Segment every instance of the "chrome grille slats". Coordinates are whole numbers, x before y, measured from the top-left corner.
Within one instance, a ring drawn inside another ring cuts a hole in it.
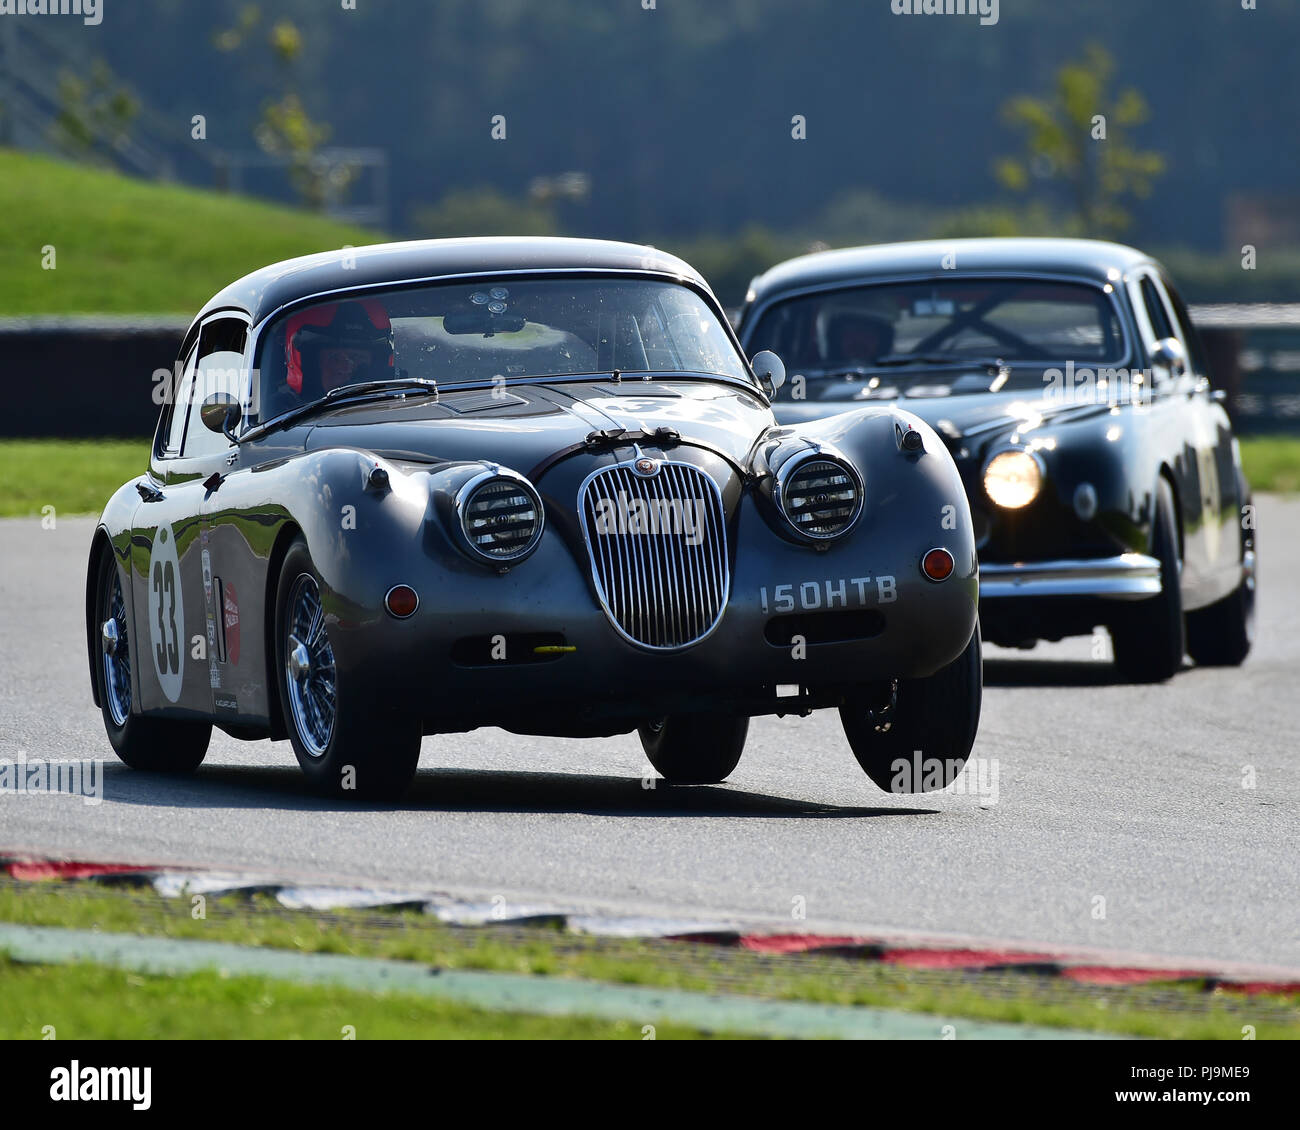
[[[602,468],[588,477],[579,490],[578,506],[597,593],[605,612],[620,634],[642,646],[660,651],[686,647],[706,637],[720,621],[730,591],[725,517],[720,489],[711,477],[690,463],[661,462],[655,475],[638,474],[628,462]],[[630,521],[633,510],[638,508],[641,521]],[[694,530],[686,518],[694,515]]]

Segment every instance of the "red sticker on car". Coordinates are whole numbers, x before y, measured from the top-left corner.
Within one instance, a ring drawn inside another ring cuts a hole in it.
[[[237,664],[239,659],[240,641],[239,610],[236,591],[233,585],[225,584],[223,613],[227,658],[228,664]]]

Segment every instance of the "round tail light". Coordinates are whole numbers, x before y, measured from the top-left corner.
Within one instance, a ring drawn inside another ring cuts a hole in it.
[[[947,580],[953,573],[955,566],[955,562],[951,553],[943,548],[934,548],[927,552],[922,559],[921,568],[924,575],[931,581],[940,582]]]
[[[413,615],[419,606],[419,598],[414,589],[406,585],[397,585],[388,591],[385,598],[385,605],[389,613],[397,619],[406,619]]]

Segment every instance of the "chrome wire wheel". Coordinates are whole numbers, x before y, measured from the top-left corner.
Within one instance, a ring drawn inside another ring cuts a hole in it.
[[[285,671],[290,710],[298,738],[312,758],[324,757],[335,726],[337,682],[334,655],[326,633],[320,593],[315,579],[305,572],[295,580],[287,604],[285,631]]]
[[[105,617],[101,625],[101,649],[104,689],[107,705],[114,724],[120,727],[125,724],[130,714],[132,697],[129,642],[123,594],[117,569],[110,564],[101,608]]]

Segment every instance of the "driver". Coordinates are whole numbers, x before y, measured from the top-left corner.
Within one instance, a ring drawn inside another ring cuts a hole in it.
[[[393,376],[395,359],[391,321],[382,303],[373,299],[319,305],[291,316],[286,327],[286,383],[293,393],[306,400],[315,399],[336,388],[366,380],[384,379]]]
[[[852,364],[869,365],[892,351],[894,339],[894,325],[886,318],[873,314],[854,312],[842,312],[833,316],[827,325],[826,338],[827,343],[826,358],[828,364]]]

